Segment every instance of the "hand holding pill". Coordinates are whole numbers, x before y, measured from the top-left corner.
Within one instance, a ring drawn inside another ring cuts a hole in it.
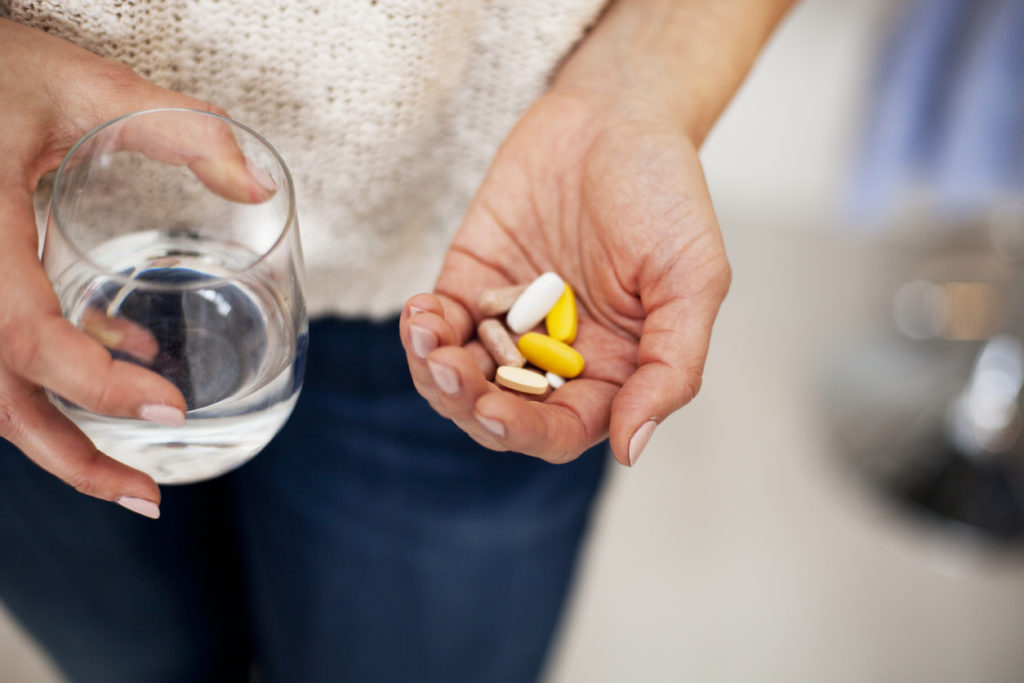
[[[453,242],[433,293],[412,296],[402,313],[401,330],[414,383],[431,405],[484,445],[497,450],[514,450],[555,462],[566,462],[607,436],[616,459],[625,466],[635,463],[658,423],[691,400],[699,388],[712,325],[729,285],[730,271],[693,142],[661,111],[633,101],[628,107],[555,91],[540,99],[522,119],[497,156]],[[514,341],[525,366],[511,351],[504,334]]]

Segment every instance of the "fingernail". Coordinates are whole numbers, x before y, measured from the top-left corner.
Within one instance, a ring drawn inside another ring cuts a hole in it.
[[[438,345],[439,340],[437,336],[433,331],[418,325],[414,325],[409,327],[413,349],[416,356],[425,360],[428,356]]]
[[[139,417],[143,420],[167,426],[177,427],[183,425],[186,419],[184,412],[172,406],[160,404],[148,404],[143,406],[139,411]]]
[[[460,390],[460,384],[459,377],[453,368],[428,361],[428,366],[434,381],[443,392],[451,396],[456,396]]]
[[[410,305],[409,308],[408,317],[410,318],[420,313],[426,312],[426,309],[421,308],[417,306]]]
[[[160,515],[159,505],[151,501],[137,497],[123,496],[114,501],[125,508],[143,516],[153,519],[158,519]]]
[[[486,417],[479,414],[475,414],[476,419],[483,427],[496,436],[500,438],[505,438],[507,434],[506,426],[500,421],[496,419]]]
[[[638,428],[630,440],[628,450],[629,465],[633,467],[652,436],[657,425],[656,420],[650,419]]]
[[[124,335],[119,331],[107,329],[100,329],[102,330],[87,331],[103,345],[109,348],[116,348],[124,341]]]
[[[268,195],[276,191],[278,186],[271,176],[262,168],[250,160],[247,160],[246,165],[248,171],[253,178],[258,184]]]

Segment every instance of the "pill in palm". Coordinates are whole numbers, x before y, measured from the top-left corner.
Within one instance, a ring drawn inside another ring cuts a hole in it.
[[[519,350],[528,362],[543,370],[551,372],[567,379],[576,377],[581,373],[584,367],[584,360],[581,354],[570,346],[546,335],[530,332],[521,336],[517,344]]]
[[[524,393],[538,395],[543,394],[548,388],[548,381],[545,376],[528,369],[512,366],[501,366],[497,369],[495,381],[498,385]]]
[[[521,334],[530,330],[540,323],[556,303],[563,293],[565,283],[558,275],[552,272],[546,272],[533,281],[516,300],[507,314],[506,323],[513,332]]]
[[[477,329],[478,338],[498,366],[509,366],[522,367],[526,361],[508,332],[499,320],[490,318],[480,322]]]
[[[482,293],[478,300],[477,305],[482,315],[487,316],[497,316],[506,313],[525,290],[528,286],[525,284],[521,284],[500,288],[487,290]]]
[[[569,284],[565,282],[562,294],[546,316],[545,323],[548,336],[570,345],[576,338],[578,320],[575,297],[572,289]]]

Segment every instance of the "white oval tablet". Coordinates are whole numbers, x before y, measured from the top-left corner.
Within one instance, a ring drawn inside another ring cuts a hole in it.
[[[561,376],[549,371],[545,373],[545,377],[550,385],[553,389],[557,389],[564,385],[567,380]]]
[[[528,394],[543,394],[548,388],[548,381],[544,376],[534,371],[513,366],[499,366],[496,372],[496,383],[501,386]]]
[[[558,301],[565,288],[565,283],[556,273],[546,272],[532,282],[513,304],[506,317],[507,326],[516,334],[522,334],[532,329],[542,321]]]

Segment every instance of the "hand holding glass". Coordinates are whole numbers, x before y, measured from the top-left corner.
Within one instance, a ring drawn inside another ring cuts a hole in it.
[[[184,426],[171,426],[92,413],[51,393],[51,400],[88,435],[101,451],[152,476],[159,483],[188,483],[217,476],[249,460],[264,447],[289,417],[302,384],[308,325],[303,294],[303,268],[290,173],[276,151],[255,132],[227,118],[200,111],[164,109],[131,114],[100,126],[78,142],[63,161],[55,178],[43,251],[43,263],[67,319],[106,347],[113,358],[136,363],[164,376],[180,390],[188,407]]]

